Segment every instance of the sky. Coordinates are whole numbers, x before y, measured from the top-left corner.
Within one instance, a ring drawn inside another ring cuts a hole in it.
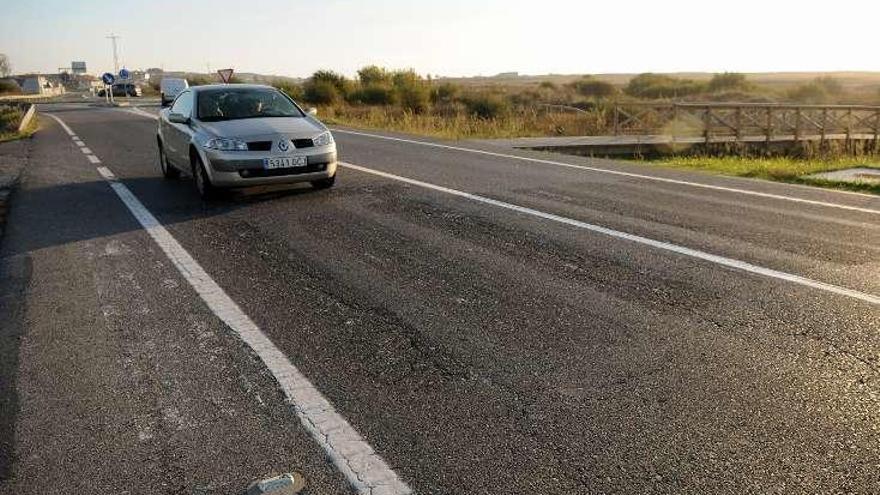
[[[880,71],[876,22],[880,15],[880,0],[820,2],[777,0],[664,0],[650,1],[620,0],[359,0],[136,0],[0,0],[0,53],[7,53],[15,72],[55,72],[76,60],[85,60],[92,74],[114,69],[109,34],[119,34],[120,63],[131,69],[158,68],[205,72],[228,67],[244,72],[303,77],[323,68],[352,75],[364,65],[375,64],[391,68],[412,68],[421,73],[445,76],[474,76],[516,71],[525,74],[564,74],[674,72]]]

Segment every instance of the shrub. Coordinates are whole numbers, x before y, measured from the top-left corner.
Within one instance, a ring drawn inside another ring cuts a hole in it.
[[[714,93],[726,91],[747,91],[752,88],[745,75],[738,73],[727,72],[719,74],[715,74],[708,84],[708,90]]]
[[[422,113],[428,110],[430,102],[430,92],[428,87],[423,83],[408,83],[397,87],[396,90],[401,106],[405,109],[417,113]]]
[[[377,86],[390,85],[392,81],[391,76],[386,69],[373,65],[362,68],[358,72],[358,77],[361,85],[365,87],[372,86]]]
[[[539,84],[539,88],[544,89],[551,90],[555,90],[557,89],[557,85],[551,81],[543,81]]]
[[[321,105],[335,105],[341,102],[342,96],[337,87],[331,82],[324,80],[315,80],[313,79],[306,84],[304,90],[304,99],[309,102]]]
[[[460,88],[456,85],[452,83],[446,82],[432,88],[431,95],[431,99],[433,103],[448,103],[454,101],[460,93]]]
[[[570,86],[582,96],[590,98],[607,98],[615,95],[618,91],[615,86],[607,82],[598,80],[591,77],[586,77],[578,81],[573,82]]]
[[[397,95],[393,89],[384,85],[373,84],[362,87],[351,94],[350,101],[353,103],[360,103],[368,105],[394,105],[397,101]]]
[[[326,70],[320,70],[314,73],[310,81],[314,84],[322,83],[331,85],[335,88],[338,95],[344,97],[351,91],[351,84],[349,80],[342,75],[332,71]]]
[[[291,81],[281,79],[274,81],[272,85],[276,88],[282,91],[296,101],[300,101],[304,99],[304,91],[302,86]]]
[[[818,104],[827,103],[830,99],[830,95],[824,86],[815,81],[801,85],[789,91],[787,96],[790,99],[798,102],[812,104]]]
[[[469,95],[462,99],[468,112],[476,117],[484,119],[495,119],[507,115],[510,111],[510,105],[508,101],[499,95],[495,94],[476,94]]]
[[[0,80],[0,94],[17,94],[21,93],[21,89],[15,81],[11,80]]]
[[[628,84],[625,89],[626,94],[636,97],[645,98],[673,98],[698,94],[704,92],[706,89],[705,85],[686,79],[682,79],[664,75],[645,73],[634,77]]]

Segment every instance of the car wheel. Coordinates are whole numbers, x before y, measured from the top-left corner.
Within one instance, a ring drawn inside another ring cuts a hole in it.
[[[196,157],[193,166],[193,175],[197,191],[202,199],[206,200],[215,199],[217,196],[217,189],[214,187],[209,178],[200,157]]]
[[[328,178],[316,180],[311,182],[311,185],[316,189],[328,189],[333,187],[335,183],[336,177],[335,175]]]
[[[160,167],[163,177],[167,179],[175,179],[180,177],[180,171],[169,164],[163,145],[159,142],[158,146],[158,150]]]

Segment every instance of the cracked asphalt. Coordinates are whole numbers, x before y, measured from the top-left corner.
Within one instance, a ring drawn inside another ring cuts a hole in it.
[[[306,187],[248,191],[206,204],[199,200],[189,179],[162,180],[155,157],[155,122],[127,111],[75,105],[42,106],[64,120],[417,494],[880,493],[880,308],[866,302],[730,268],[344,168],[334,189],[317,192]],[[351,489],[303,428],[267,369],[200,300],[56,122],[43,117],[45,127],[28,143],[27,164],[11,203],[0,251],[0,433],[0,493],[242,493],[249,481],[295,469],[307,475],[310,493],[351,493]],[[880,295],[880,215],[625,177],[336,132],[343,161],[862,291]],[[649,168],[604,160],[495,149],[502,152],[880,210],[880,198]]]

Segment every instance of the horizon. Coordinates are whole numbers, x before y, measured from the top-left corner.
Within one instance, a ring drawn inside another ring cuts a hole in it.
[[[487,0],[474,6],[464,0],[412,4],[399,0],[377,0],[368,4],[339,0],[325,2],[268,0],[243,12],[232,0],[200,1],[180,5],[164,0],[148,5],[127,0],[106,4],[92,0],[71,3],[49,0],[36,4],[12,4],[0,21],[0,52],[9,55],[14,73],[54,73],[74,61],[85,60],[89,73],[96,74],[114,69],[109,34],[119,34],[120,66],[132,69],[162,68],[169,71],[207,73],[230,66],[239,72],[303,78],[320,69],[330,69],[352,77],[359,67],[373,64],[396,69],[412,68],[418,72],[447,78],[488,77],[515,71],[524,76],[602,74],[742,72],[752,74],[781,73],[880,72],[880,63],[855,49],[839,50],[831,58],[826,40],[845,36],[848,47],[873,46],[873,13],[880,13],[880,7],[849,0],[830,12],[745,0],[725,14],[723,26],[700,2],[684,0],[658,5],[626,0],[612,5],[591,5],[563,0],[549,0],[539,10],[522,1]],[[766,36],[750,33],[772,33],[776,48],[768,49]],[[212,29],[203,29],[201,19],[211,14]],[[820,30],[828,36],[803,37],[801,33]],[[797,50],[784,48],[786,39],[797,40]],[[852,16],[847,5],[858,6],[864,15]],[[760,8],[766,15],[755,18],[750,11]],[[746,26],[731,33],[728,26]],[[789,18],[797,22],[777,22]]]

